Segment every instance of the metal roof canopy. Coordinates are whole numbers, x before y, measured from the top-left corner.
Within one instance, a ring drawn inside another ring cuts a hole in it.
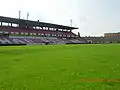
[[[76,27],[72,27],[68,26],[60,25],[49,23],[41,22],[28,20],[22,19],[12,18],[8,17],[0,16],[0,22],[3,22],[16,24],[20,24],[28,26],[37,27],[37,26],[40,27],[46,27],[60,29],[64,29],[68,30],[79,29]]]

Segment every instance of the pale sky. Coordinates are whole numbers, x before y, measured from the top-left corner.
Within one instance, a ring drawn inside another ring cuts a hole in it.
[[[37,21],[38,20],[42,21],[47,22],[64,25],[70,26],[70,19],[74,20],[73,21],[73,26],[75,26],[79,28],[78,30],[74,30],[75,33],[80,32],[81,36],[86,36],[90,35],[95,36],[100,36],[104,34],[106,32],[120,32],[120,0],[0,0],[0,16],[4,16],[18,18],[18,11],[21,10],[21,17],[22,19],[26,19],[26,13],[29,12],[30,14],[29,19]]]

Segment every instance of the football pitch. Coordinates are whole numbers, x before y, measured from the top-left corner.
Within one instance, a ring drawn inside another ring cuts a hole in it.
[[[16,46],[0,47],[0,90],[120,90],[120,45],[118,44],[105,44],[101,45],[97,44],[99,45],[60,45],[32,46]]]

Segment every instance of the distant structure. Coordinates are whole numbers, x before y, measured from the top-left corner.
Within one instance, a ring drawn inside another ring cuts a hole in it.
[[[120,43],[120,32],[116,33],[104,33],[104,36],[102,36],[96,37],[92,36],[80,37],[82,38],[88,42],[89,43],[95,44],[104,43]]]
[[[104,34],[105,42],[108,43],[120,43],[120,32],[116,33],[106,33]]]
[[[83,40],[85,40],[89,43],[94,44],[98,44],[105,43],[104,37],[102,36],[97,37],[91,36],[87,36],[85,37],[81,37],[85,39]]]

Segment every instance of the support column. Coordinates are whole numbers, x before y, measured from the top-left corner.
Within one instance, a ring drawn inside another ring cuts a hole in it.
[[[11,26],[12,28],[12,24],[11,22]]]
[[[1,21],[1,25],[2,27],[2,23]]]

